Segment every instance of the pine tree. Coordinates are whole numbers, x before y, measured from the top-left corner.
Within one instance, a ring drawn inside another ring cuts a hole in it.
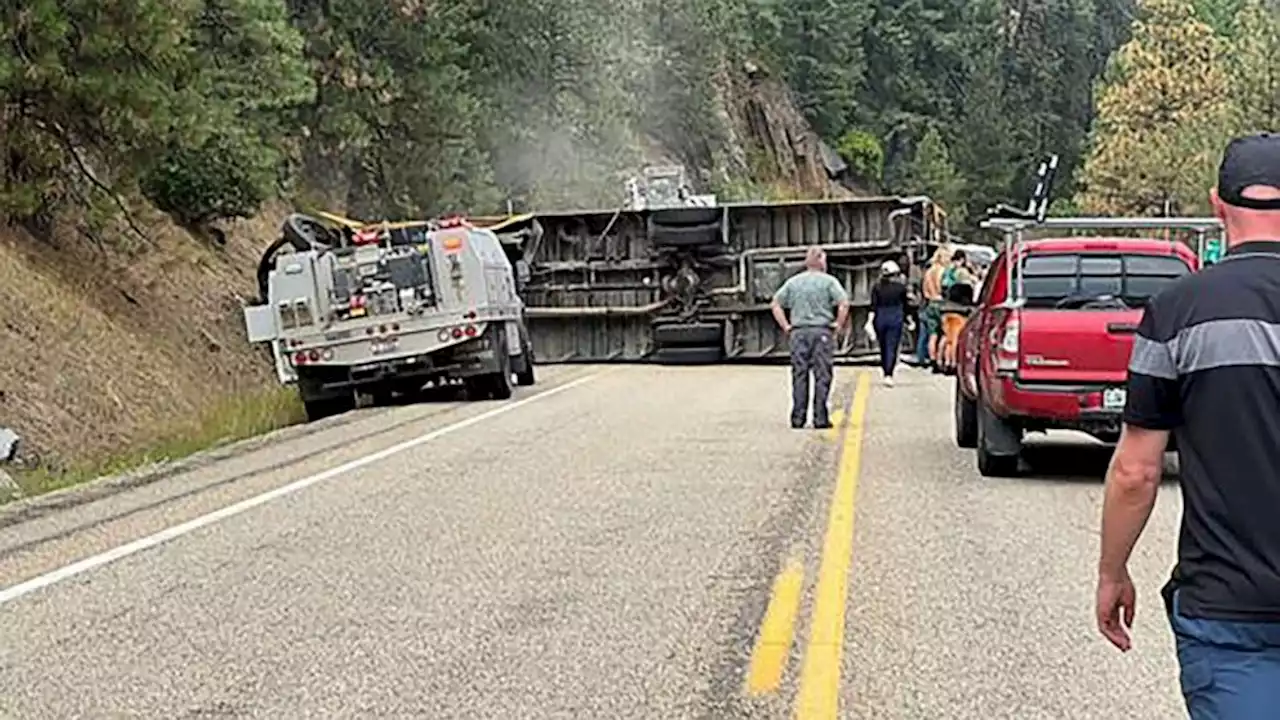
[[[966,216],[979,217],[986,207],[996,202],[1008,202],[1023,171],[1018,165],[1018,159],[1027,152],[1025,139],[1018,125],[1019,113],[1024,109],[1013,106],[1007,78],[1011,52],[1006,44],[1013,31],[998,14],[999,2],[975,3],[969,16],[975,27],[982,27],[985,32],[966,37],[966,57],[958,78],[956,93],[957,117],[950,125],[955,140],[953,159],[967,181]],[[954,214],[957,208],[947,208]]]
[[[1263,130],[1280,131],[1280,6],[1266,0],[1245,0],[1235,20],[1235,31],[1229,52],[1230,94],[1234,111],[1233,129],[1243,133]]]
[[[928,128],[916,148],[912,164],[908,167],[906,184],[929,196],[948,210],[951,225],[958,226],[966,221],[966,182],[951,160],[950,152],[937,128]]]
[[[803,110],[821,136],[834,142],[854,121],[858,88],[863,81],[866,65],[861,38],[872,18],[873,4],[860,0],[796,0],[778,8],[780,44],[779,55],[785,60],[784,73]]]
[[[1228,89],[1221,41],[1210,26],[1197,19],[1193,5],[1186,0],[1143,0],[1141,18],[1135,22],[1132,38],[1119,52],[1109,80],[1100,93],[1093,145],[1084,167],[1079,205],[1087,212],[1099,214],[1181,214],[1207,211],[1206,189],[1211,185],[1229,117]]]
[[[175,135],[200,131],[198,94],[182,89],[176,82],[192,65],[186,34],[200,7],[190,0],[139,0],[129,3],[104,3],[99,0],[32,0],[0,9],[0,39],[8,51],[0,54],[0,101],[4,104],[0,149],[4,157],[0,210],[25,215],[38,211],[72,185],[61,176],[66,167],[96,189],[113,195],[119,177],[124,185],[131,171],[156,154]]]
[[[314,100],[315,88],[303,55],[303,37],[291,26],[282,0],[206,0],[195,17],[188,40],[192,62],[178,82],[201,97],[203,125],[190,136],[169,140],[166,151],[147,167],[140,181],[143,192],[156,206],[190,227],[218,219],[251,216],[274,191],[289,145],[291,111]]]
[[[1197,17],[1214,29],[1219,35],[1230,36],[1234,31],[1235,26],[1234,21],[1243,3],[1249,0],[1194,0]]]

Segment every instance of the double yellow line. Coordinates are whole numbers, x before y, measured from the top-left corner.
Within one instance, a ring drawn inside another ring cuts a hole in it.
[[[830,506],[817,582],[814,592],[808,639],[795,706],[795,720],[834,720],[837,716],[849,574],[852,551],[853,529],[864,422],[870,388],[870,373],[862,372],[859,376],[851,407],[840,426],[841,448],[836,485]],[[790,651],[803,589],[804,567],[801,559],[791,558],[777,577],[752,655],[745,688],[749,695],[773,694],[779,689]]]

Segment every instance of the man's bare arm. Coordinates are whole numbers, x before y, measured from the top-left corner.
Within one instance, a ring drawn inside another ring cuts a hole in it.
[[[847,324],[849,312],[849,301],[846,299],[841,299],[838,304],[837,314],[835,322],[836,324],[836,328],[842,330]]]
[[[1107,471],[1102,518],[1099,575],[1115,579],[1124,575],[1132,551],[1148,520],[1154,506],[1163,470],[1163,457],[1168,444],[1169,431],[1145,429],[1126,424]]]
[[[771,310],[773,317],[781,329],[785,332],[790,332],[790,326],[784,310],[776,297],[771,304]]]

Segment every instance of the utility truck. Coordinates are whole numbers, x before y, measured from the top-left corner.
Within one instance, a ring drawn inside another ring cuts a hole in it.
[[[269,344],[281,383],[295,384],[311,421],[355,409],[359,392],[370,395],[379,404],[390,401],[394,394],[414,394],[429,384],[462,384],[470,398],[508,399],[515,385],[532,385],[535,381],[532,349],[512,264],[495,234],[457,217],[432,221],[364,225],[294,213],[283,224],[281,237],[268,247],[258,267],[259,303],[245,308],[244,315],[249,341]]]

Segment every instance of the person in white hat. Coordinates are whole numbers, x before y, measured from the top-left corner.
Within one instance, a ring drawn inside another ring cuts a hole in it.
[[[873,287],[871,293],[871,323],[880,351],[882,369],[886,386],[893,386],[893,375],[897,362],[906,316],[906,308],[908,301],[908,290],[902,278],[901,270],[896,262],[890,260],[882,263],[879,280]]]

